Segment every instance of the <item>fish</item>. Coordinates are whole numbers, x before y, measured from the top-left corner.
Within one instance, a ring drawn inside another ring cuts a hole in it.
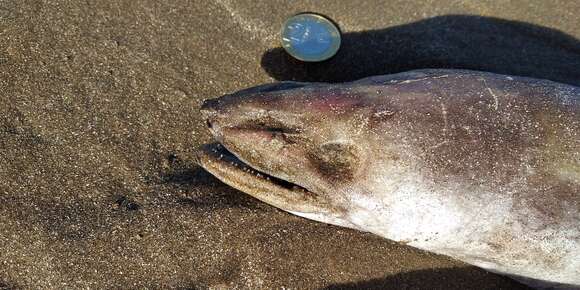
[[[204,101],[200,111],[214,139],[200,148],[197,155],[199,165],[226,184],[282,210],[311,220],[367,232],[423,250],[447,256],[509,277],[536,288],[580,289],[580,88],[547,80],[467,70],[441,69],[425,69],[367,78],[345,84],[282,82],[263,85]]]

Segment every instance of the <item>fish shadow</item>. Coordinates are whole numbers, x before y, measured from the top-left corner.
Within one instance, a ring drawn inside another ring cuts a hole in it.
[[[291,57],[280,47],[269,50],[262,55],[261,65],[269,75],[278,80],[329,82],[353,81],[367,76],[387,74],[422,68],[451,68],[476,70],[546,79],[580,86],[580,43],[576,38],[554,29],[527,23],[490,17],[459,15],[448,15],[431,18],[408,24],[377,30],[343,33],[341,49],[334,57],[324,62],[314,63],[301,62]]]
[[[396,274],[388,277],[356,282],[337,284],[326,287],[325,290],[353,290],[357,289],[406,290],[438,289],[447,290],[481,289],[482,290],[503,289],[518,290],[516,289],[526,290],[530,288],[506,277],[493,274],[474,267],[458,267],[451,268],[420,270]]]
[[[180,168],[161,174],[161,182],[167,184],[171,184],[175,186],[186,188],[190,188],[196,186],[208,186],[214,184],[219,180],[209,173],[202,168],[196,165],[190,165],[187,167]]]
[[[176,197],[175,202],[182,206],[197,209],[215,210],[219,209],[240,208],[251,209],[257,211],[272,211],[270,207],[258,202],[254,199],[225,184],[198,165],[194,165],[186,162],[179,161],[178,165],[161,174],[159,184],[172,187],[186,191],[190,191],[193,188],[197,188],[196,194],[186,196]]]

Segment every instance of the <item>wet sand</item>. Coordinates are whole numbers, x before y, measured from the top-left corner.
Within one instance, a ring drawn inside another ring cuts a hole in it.
[[[194,150],[211,139],[198,113],[202,100],[254,85],[277,80],[340,81],[422,67],[445,67],[468,68],[545,78],[580,86],[580,2],[576,1],[432,1],[354,1],[346,3],[334,1],[142,1],[0,1],[0,289],[203,289],[235,288],[352,289],[527,289],[511,280],[450,259],[410,248],[372,235],[308,221],[277,210],[224,185],[194,164]],[[284,18],[299,11],[314,11],[331,16],[345,32],[345,45],[336,57],[322,64],[305,65],[288,58],[278,47],[277,33]]]

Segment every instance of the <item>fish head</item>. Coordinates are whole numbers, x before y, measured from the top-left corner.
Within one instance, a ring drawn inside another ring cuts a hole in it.
[[[370,183],[368,173],[376,160],[373,156],[375,143],[371,137],[369,128],[393,114],[388,109],[388,102],[382,102],[379,106],[371,95],[355,88],[346,90],[336,86],[284,82],[250,89],[215,99],[207,100],[202,106],[201,111],[209,129],[217,142],[203,147],[199,154],[200,165],[227,184],[283,210],[326,223],[355,228],[346,217],[351,196],[364,189],[361,185]]]

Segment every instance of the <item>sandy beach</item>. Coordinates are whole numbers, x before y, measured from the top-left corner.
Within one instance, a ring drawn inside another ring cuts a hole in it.
[[[419,68],[463,68],[542,78],[580,86],[580,1],[488,1],[238,1],[228,0],[194,1],[0,1],[0,289],[424,289],[529,289],[519,283],[451,259],[424,252],[369,234],[305,220],[273,208],[223,184],[195,164],[195,150],[212,139],[198,112],[203,100],[259,84],[283,80],[338,82]],[[323,63],[305,64],[292,59],[278,46],[281,23],[291,14],[310,10],[330,16],[342,27],[344,44],[336,57]]]

